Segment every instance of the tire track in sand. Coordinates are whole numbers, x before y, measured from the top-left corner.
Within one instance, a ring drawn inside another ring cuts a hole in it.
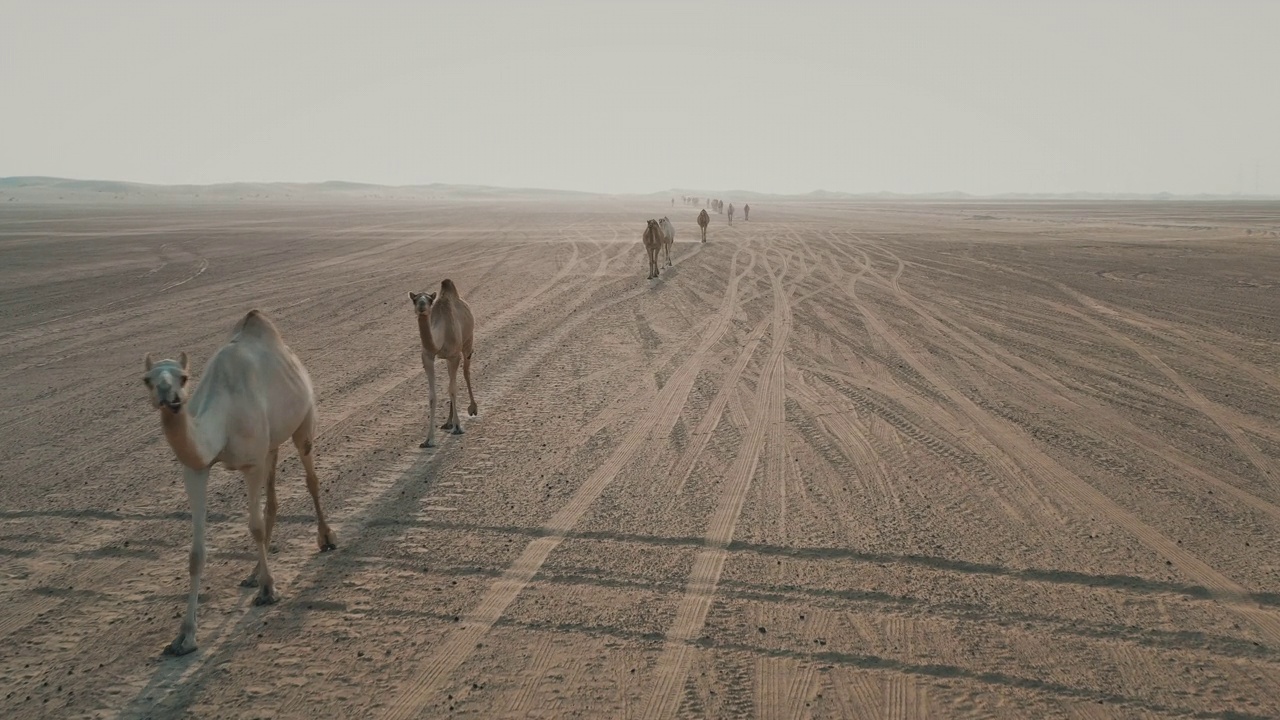
[[[1219,406],[1206,397],[1152,351],[1131,338],[1092,317],[1068,307],[1061,307],[1063,311],[1105,333],[1141,357],[1156,369],[1178,388],[1194,408],[1218,426],[1263,476],[1271,478],[1276,477],[1274,466],[1224,413],[1219,411]],[[1073,292],[1064,285],[1056,284],[1063,292],[1074,296]]]
[[[703,628],[728,554],[727,548],[731,541],[769,430],[773,425],[785,422],[785,369],[783,357],[791,324],[790,309],[780,279],[770,268],[766,256],[765,261],[774,293],[773,331],[771,350],[762,370],[756,406],[765,410],[753,416],[745,441],[727,475],[723,491],[705,535],[705,546],[696,557],[673,623],[667,633],[663,651],[656,664],[656,680],[643,709],[642,717],[646,720],[675,717],[694,649],[690,643]]]
[[[684,405],[703,363],[730,325],[734,312],[738,309],[737,292],[741,275],[737,273],[736,253],[730,264],[729,281],[719,313],[698,347],[671,376],[648,411],[632,427],[613,453],[578,489],[567,504],[547,521],[541,530],[546,534],[531,542],[513,564],[491,585],[478,605],[463,618],[463,626],[422,663],[407,684],[404,693],[392,703],[382,717],[402,719],[414,717],[442,690],[454,671],[471,655],[480,639],[487,634],[509,606],[531,581],[551,553],[652,435],[670,431]]]
[[[849,295],[868,328],[885,340],[901,358],[940,392],[998,449],[1016,465],[1025,469],[1028,478],[1035,478],[1060,497],[1082,507],[1100,513],[1113,523],[1127,530],[1151,550],[1165,558],[1183,574],[1207,588],[1233,614],[1252,625],[1270,645],[1280,645],[1280,618],[1250,600],[1247,590],[1174,542],[1085,481],[1076,476],[1043,451],[1018,429],[989,414],[948,382],[857,296],[851,286]],[[1027,492],[1036,492],[1038,488],[1028,483]]]
[[[680,457],[672,471],[667,476],[665,484],[675,481],[675,488],[663,488],[664,494],[669,490],[672,504],[678,501],[691,475],[697,460],[705,449],[721,419],[731,396],[737,388],[737,383],[769,326],[772,324],[773,317],[767,317],[762,319],[750,333],[737,360],[722,382],[708,409],[691,434],[694,441],[688,450]]]
[[[1087,413],[1088,420],[1099,429],[1121,435],[1140,448],[1255,510],[1280,522],[1280,507],[1200,468],[1196,458],[1122,416],[1111,408],[1085,395],[1074,394],[1056,377],[1041,367],[989,340],[955,318],[943,318],[934,311],[927,310],[917,298],[898,287],[896,277],[889,283],[906,306],[914,310],[927,324],[968,350],[992,367],[1002,367],[1008,372],[1022,372],[1039,381],[1041,386],[1031,388],[1047,403],[1060,402]],[[1054,305],[1062,311],[1069,312],[1069,308]]]

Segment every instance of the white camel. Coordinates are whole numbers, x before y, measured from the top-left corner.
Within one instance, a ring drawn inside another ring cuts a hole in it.
[[[697,217],[697,223],[701,229],[702,237],[702,242],[706,243],[706,234],[710,220],[709,215],[705,209],[702,209]]]
[[[470,401],[468,411],[470,416],[475,417],[478,411],[472,388],[470,369],[474,340],[474,319],[468,304],[461,299],[453,282],[449,279],[443,279],[439,292],[425,293],[408,292],[415,309],[422,347],[422,363],[429,382],[428,438],[419,445],[424,448],[434,446],[435,429],[434,421],[437,399],[435,375],[435,360],[442,357],[448,363],[450,408],[448,418],[441,428],[460,435],[464,433],[457,410],[457,370],[461,363]]]
[[[647,279],[652,279],[659,276],[659,269],[658,254],[664,242],[664,234],[657,220],[649,219],[642,237],[642,241],[648,258],[649,272]]]
[[[671,254],[671,250],[675,236],[675,232],[674,227],[668,217],[664,216],[658,223],[663,233],[663,245],[666,257],[666,266],[672,267]]]
[[[165,652],[179,656],[195,650],[198,593],[205,561],[206,488],[210,469],[216,462],[244,474],[248,496],[250,531],[257,546],[258,564],[242,585],[260,587],[254,604],[274,604],[279,597],[267,565],[267,552],[278,511],[275,483],[275,471],[280,444],[291,439],[299,452],[318,522],[317,542],[321,551],[336,549],[336,536],[328,526],[321,506],[313,456],[316,419],[314,394],[308,372],[267,317],[253,309],[235,326],[231,340],[213,354],[195,391],[187,401],[188,359],[185,352],[176,360],[154,361],[151,354],[146,355],[144,380],[152,402],[159,413],[164,435],[184,470],[184,480],[192,514],[193,537],[189,566],[190,583],[187,608],[179,634]],[[260,504],[265,490],[266,518]]]

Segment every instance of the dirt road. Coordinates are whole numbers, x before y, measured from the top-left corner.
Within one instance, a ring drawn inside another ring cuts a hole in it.
[[[166,206],[19,206],[0,213],[0,717],[410,718],[1273,717],[1280,715],[1280,374],[1275,370],[1280,312],[1280,206],[1257,204],[778,204],[730,227],[714,215],[707,244],[697,243],[696,209],[671,209],[661,200]],[[250,307],[266,310],[311,371],[322,417],[315,455],[340,550],[319,555],[300,463],[291,448],[281,454],[281,515],[272,567],[284,600],[260,609],[238,582],[254,564],[241,478],[218,468],[211,477],[209,552],[197,653],[163,658],[184,606],[190,523],[179,471],[141,387],[142,354],[190,352],[196,372]],[[407,290],[431,290],[450,276],[477,314],[476,391],[481,415],[434,450],[417,449],[425,431],[426,387]],[[646,282],[642,221],[669,213],[676,224],[675,267]]]

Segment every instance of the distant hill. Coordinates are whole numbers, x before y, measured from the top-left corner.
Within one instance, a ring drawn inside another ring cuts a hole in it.
[[[392,200],[453,199],[535,199],[556,197],[573,198],[595,197],[594,193],[530,188],[506,188],[475,185],[459,185],[441,184],[393,186],[343,181],[330,181],[315,183],[263,183],[241,182],[200,185],[166,185],[100,180],[84,180],[34,176],[0,177],[0,203],[12,200],[31,202],[79,202],[130,201],[138,202],[317,201],[372,199]]]
[[[440,183],[396,186],[333,180],[315,183],[240,182],[199,185],[163,185],[105,180],[85,180],[38,176],[0,177],[0,208],[4,202],[70,202],[93,203],[107,201],[158,202],[281,202],[355,200],[456,200],[503,199],[507,200],[578,199],[620,197],[659,199],[684,196],[719,198],[728,202],[778,202],[905,201],[966,202],[1031,200],[1036,201],[1149,201],[1280,200],[1277,196],[1231,194],[1176,195],[1168,193],[1009,193],[989,195],[975,195],[959,191],[908,194],[891,192],[849,193],[818,189],[804,194],[774,194],[746,190],[714,191],[679,188],[639,195],[621,195],[564,190],[449,184]]]
[[[1110,193],[1088,192],[1053,193],[1008,193],[980,195],[957,191],[922,193],[902,193],[886,191],[859,193],[851,193],[818,189],[804,194],[773,194],[750,191],[715,191],[674,188],[670,190],[649,194],[654,197],[670,196],[675,197],[687,196],[716,198],[732,202],[761,200],[778,201],[971,201],[1033,200],[1037,201],[1060,200],[1087,200],[1092,201],[1111,200],[1126,201],[1199,200],[1249,200],[1272,201],[1280,200],[1280,196],[1243,194],[1197,194],[1177,195],[1166,192],[1154,193]]]

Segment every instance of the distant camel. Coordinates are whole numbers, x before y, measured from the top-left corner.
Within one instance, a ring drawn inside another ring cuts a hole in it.
[[[647,255],[649,266],[648,280],[659,276],[658,254],[664,242],[664,234],[657,220],[649,219],[642,237],[642,241]]]
[[[744,220],[749,222],[749,212],[750,208],[749,204],[744,204],[743,209]]]
[[[675,235],[674,228],[668,217],[664,216],[659,222],[660,227],[663,232],[663,245],[666,257],[666,266],[671,267],[672,265],[670,252],[674,241]]]
[[[731,226],[733,220],[734,212],[734,207],[731,202],[728,206],[727,214],[728,222]]]
[[[468,412],[470,416],[475,417],[478,411],[472,388],[470,369],[474,340],[474,319],[468,304],[461,299],[453,282],[449,279],[443,279],[438,293],[408,293],[415,309],[422,348],[422,362],[429,384],[428,438],[419,445],[424,448],[433,446],[435,434],[434,417],[437,400],[435,372],[435,359],[444,358],[448,363],[450,408],[448,418],[441,428],[456,434],[464,434],[457,410],[457,369],[461,363],[470,401]]]
[[[260,587],[254,604],[272,604],[279,598],[267,564],[267,553],[278,509],[274,477],[280,444],[291,438],[300,455],[318,523],[317,543],[321,551],[336,548],[336,537],[327,524],[321,506],[313,456],[316,416],[314,393],[308,373],[268,318],[255,308],[238,323],[229,342],[214,353],[195,392],[187,403],[188,359],[184,351],[177,360],[156,360],[146,355],[144,380],[154,407],[159,411],[164,435],[184,470],[184,480],[193,521],[193,539],[189,565],[190,582],[187,609],[179,634],[165,652],[180,656],[196,649],[196,611],[205,557],[206,488],[210,469],[216,462],[244,474],[249,498],[249,528],[257,546],[258,560],[254,573],[241,584]],[[260,501],[265,489],[265,521]]]
[[[705,243],[707,230],[710,220],[709,216],[706,210],[702,209],[697,217],[697,224],[700,226],[702,235],[702,242]]]

